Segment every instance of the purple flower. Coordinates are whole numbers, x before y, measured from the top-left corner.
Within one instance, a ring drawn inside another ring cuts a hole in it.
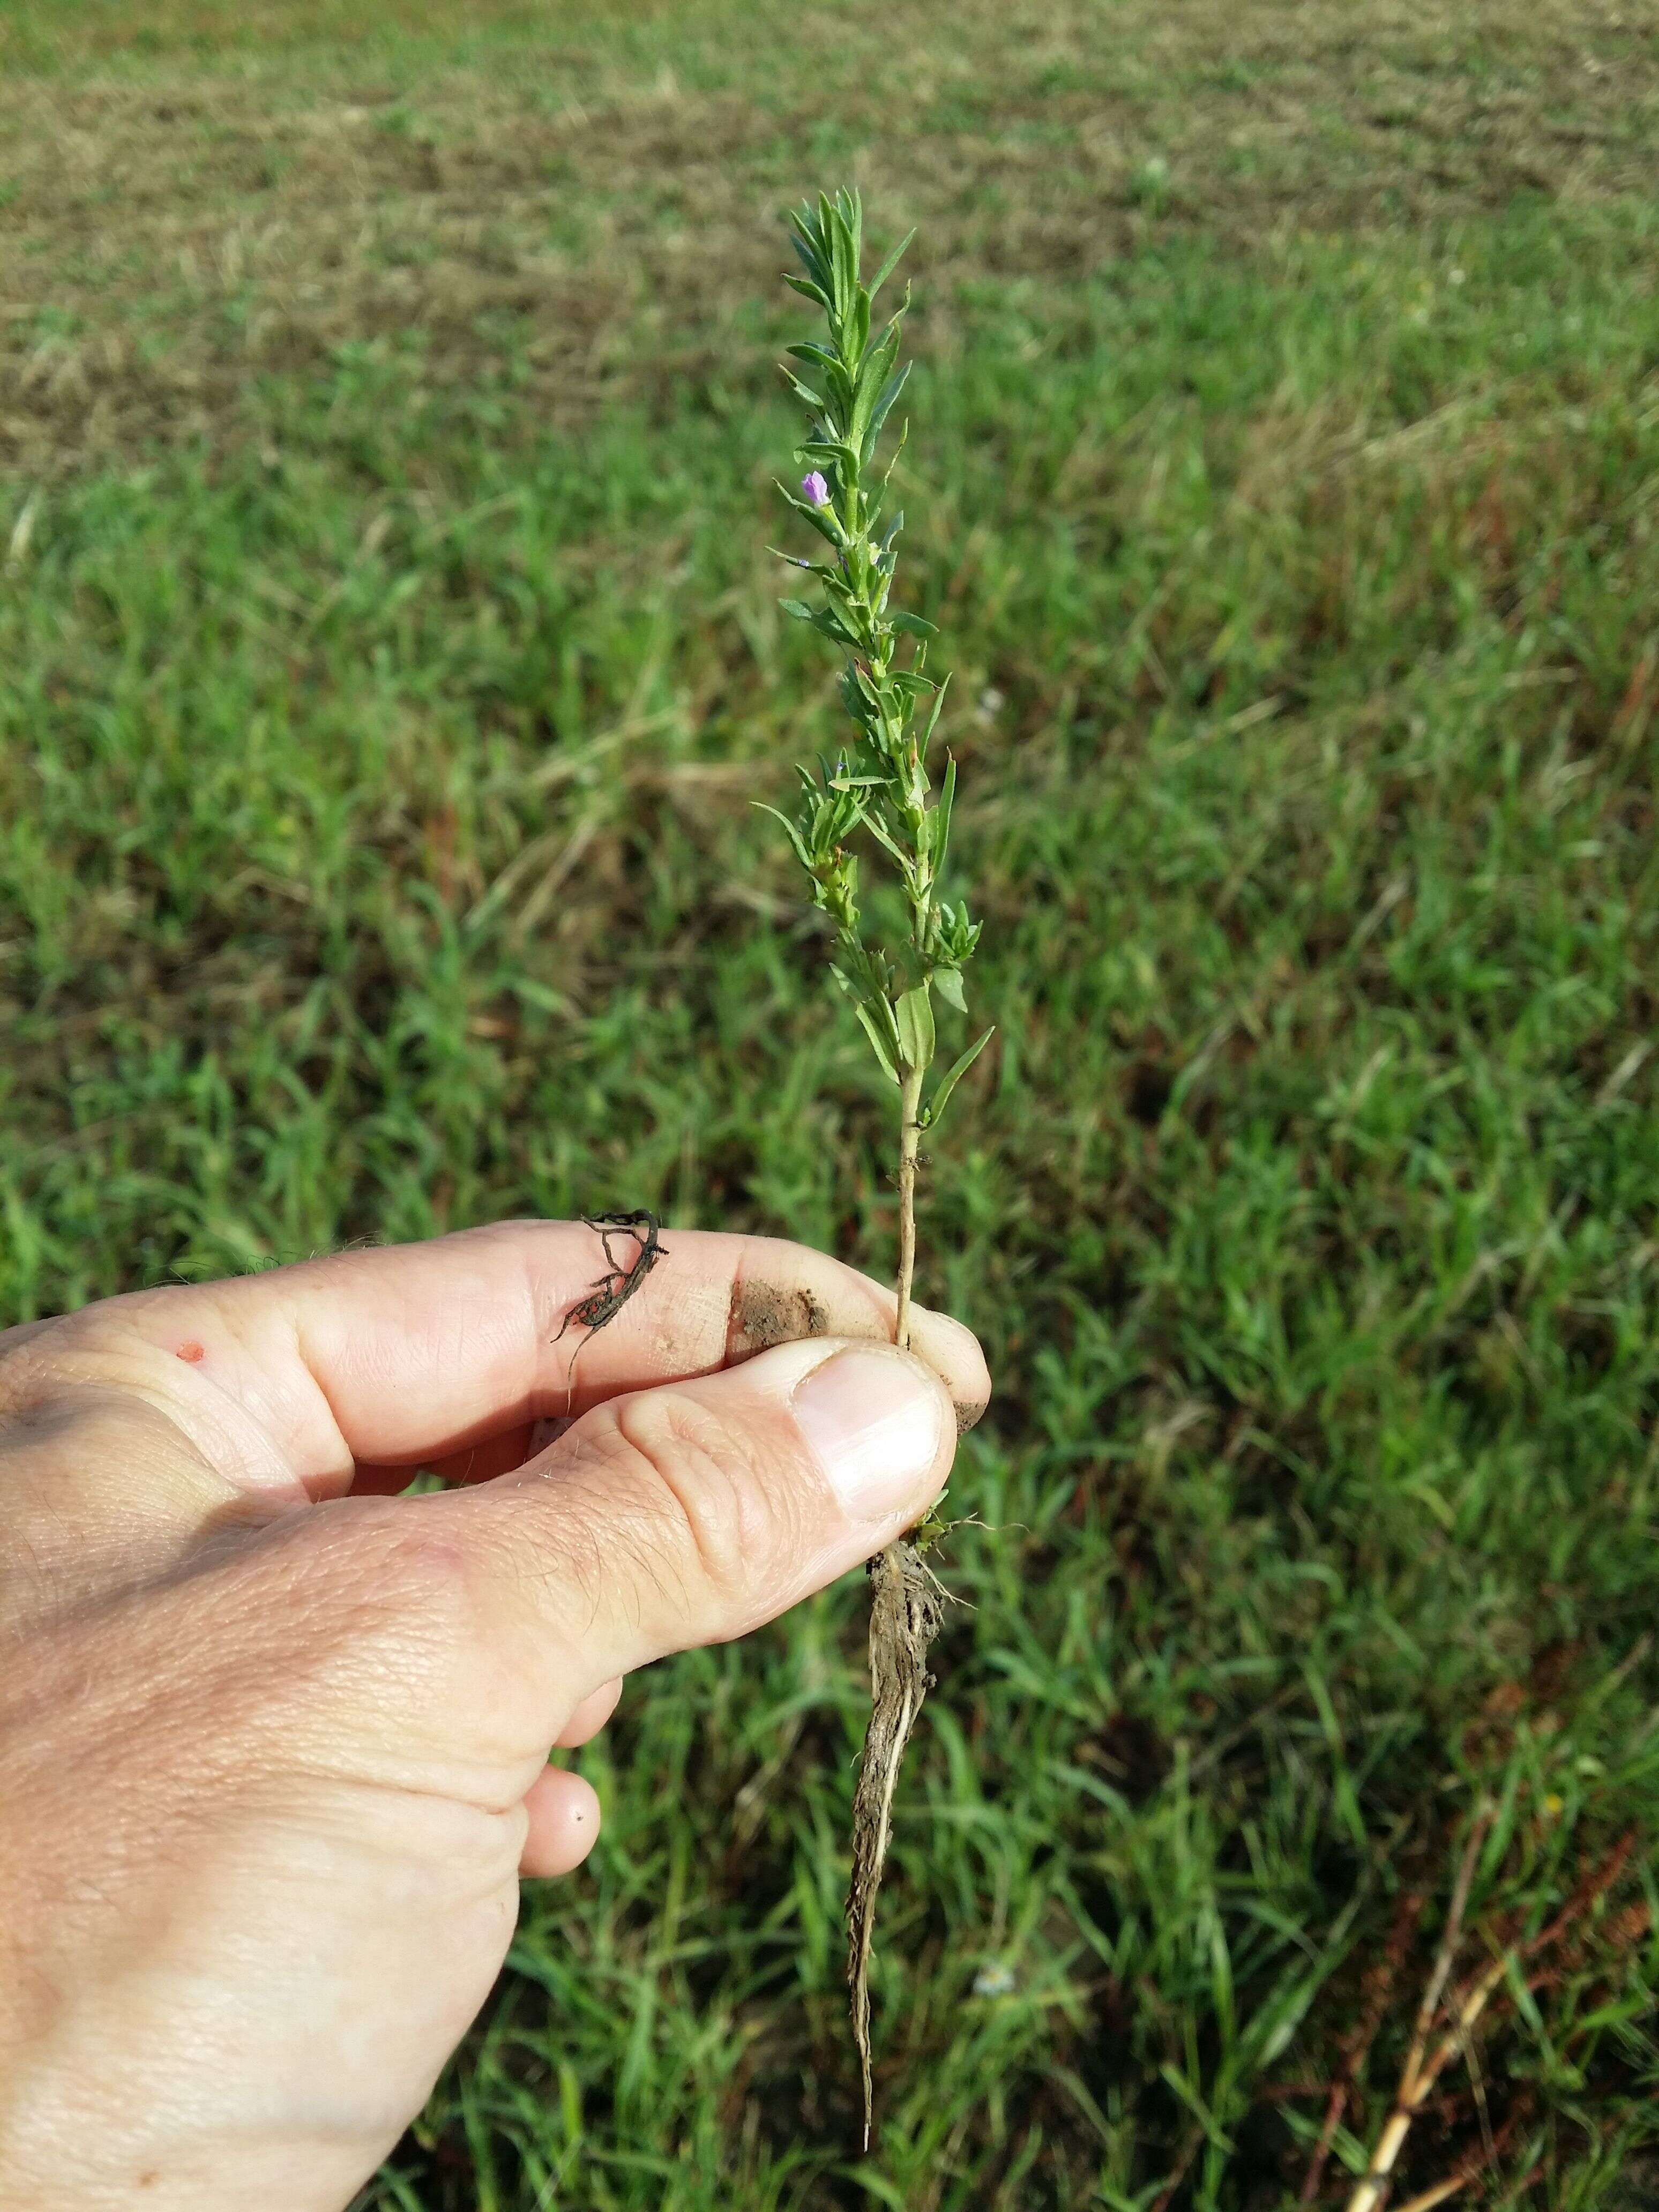
[[[830,495],[826,479],[819,471],[813,470],[801,479],[801,489],[814,507],[822,507],[829,503]]]

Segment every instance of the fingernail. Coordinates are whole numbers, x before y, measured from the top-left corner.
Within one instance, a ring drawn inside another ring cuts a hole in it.
[[[854,1346],[838,1352],[813,1367],[793,1392],[796,1419],[849,1517],[872,1522],[887,1519],[908,1508],[919,1510],[929,1501],[927,1479],[938,1458],[941,1437],[941,1395],[905,1355],[888,1350]]]

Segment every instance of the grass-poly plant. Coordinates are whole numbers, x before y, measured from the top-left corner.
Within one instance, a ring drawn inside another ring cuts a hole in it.
[[[827,559],[785,556],[820,586],[817,599],[784,599],[785,611],[815,628],[845,656],[839,689],[853,731],[836,757],[799,769],[803,797],[794,820],[779,816],[832,932],[831,975],[850,1001],[896,1102],[896,1343],[908,1345],[915,1252],[915,1198],[922,1136],[937,1127],[958,1083],[992,1035],[987,1029],[936,1078],[935,994],[958,1014],[967,1012],[963,972],[977,944],[981,927],[941,895],[956,783],[953,759],[937,779],[930,758],[946,688],[925,670],[931,623],[892,603],[902,512],[884,513],[902,432],[884,466],[878,459],[884,430],[908,374],[898,361],[903,305],[878,330],[872,307],[909,240],[900,241],[867,286],[861,279],[862,211],[858,194],[845,190],[803,206],[790,220],[800,271],[786,281],[823,311],[827,336],[790,346],[787,380],[810,415],[799,491],[780,485],[790,507],[827,544]],[[928,1686],[927,1651],[939,1626],[943,1593],[924,1556],[943,1528],[933,1516],[912,1537],[887,1547],[873,1563],[870,1647],[872,1707],[854,1808],[854,1866],[848,1900],[848,1981],[864,2087],[866,2142],[872,2112],[868,1979],[875,1904],[888,1848],[893,1796],[905,1747]],[[888,884],[861,901],[860,868],[867,859],[885,864]]]

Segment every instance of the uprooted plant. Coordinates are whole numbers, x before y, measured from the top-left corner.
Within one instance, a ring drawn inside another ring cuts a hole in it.
[[[814,562],[783,556],[822,586],[816,604],[785,598],[784,611],[818,629],[846,658],[839,687],[853,734],[834,757],[799,769],[803,796],[794,820],[779,816],[832,932],[830,974],[851,1002],[897,1103],[896,1344],[908,1346],[915,1250],[915,1194],[921,1137],[936,1127],[957,1085],[992,1035],[988,1029],[928,1087],[936,1053],[934,998],[965,1013],[963,969],[975,949],[981,927],[940,895],[957,780],[952,760],[936,785],[927,760],[945,690],[925,672],[931,624],[891,604],[902,512],[883,523],[883,505],[902,437],[878,473],[878,444],[908,373],[898,362],[902,305],[879,330],[872,328],[872,304],[909,241],[901,241],[867,287],[861,280],[862,211],[857,193],[843,191],[805,205],[791,217],[791,237],[803,271],[786,281],[823,311],[828,338],[790,346],[787,381],[810,413],[799,491],[779,486],[790,507],[827,544],[830,557]],[[854,1800],[853,1872],[848,1905],[849,1991],[863,2081],[866,2147],[872,2107],[868,1983],[875,1904],[886,1857],[897,1770],[931,1680],[926,1661],[940,1622],[944,1592],[924,1557],[943,1530],[933,1516],[909,1540],[896,1542],[872,1561],[870,1657],[873,1706]],[[877,856],[887,864],[903,921],[884,936],[859,897],[860,860]]]

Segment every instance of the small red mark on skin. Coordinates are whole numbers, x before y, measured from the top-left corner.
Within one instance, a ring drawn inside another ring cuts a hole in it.
[[[196,1340],[188,1340],[177,1348],[177,1358],[188,1364],[198,1364],[205,1358],[204,1346]]]

